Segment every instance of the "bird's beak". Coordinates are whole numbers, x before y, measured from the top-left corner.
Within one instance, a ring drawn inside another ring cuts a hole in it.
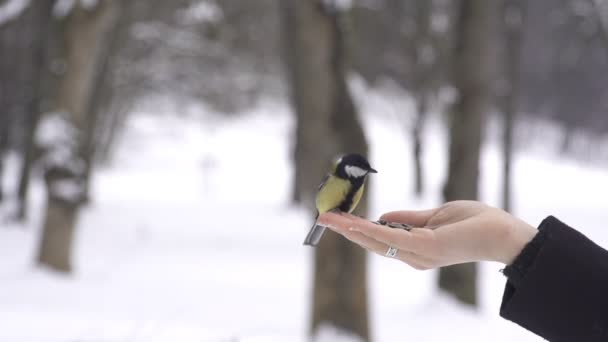
[[[378,173],[378,171],[370,167],[371,168],[367,171],[370,173]]]

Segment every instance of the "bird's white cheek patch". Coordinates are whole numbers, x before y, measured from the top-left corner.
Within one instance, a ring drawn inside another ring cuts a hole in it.
[[[367,171],[361,168],[360,167],[347,165],[346,167],[345,165],[345,172],[351,177],[361,177],[366,175]]]

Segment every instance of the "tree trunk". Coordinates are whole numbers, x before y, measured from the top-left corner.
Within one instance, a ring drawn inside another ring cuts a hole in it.
[[[7,119],[0,114],[0,205],[4,199],[3,176],[4,178],[4,161],[6,152],[8,149],[8,124]],[[1,101],[0,104],[1,107]]]
[[[14,81],[10,74],[11,55],[13,48],[7,39],[7,35],[11,34],[10,32],[6,32],[8,28],[0,26],[0,51],[4,51],[0,55],[0,203],[4,199],[3,176],[4,172],[5,154],[7,152],[9,144],[9,129],[11,122],[9,112],[10,114],[10,109],[9,94],[11,81]]]
[[[20,141],[19,145],[22,159],[21,172],[19,180],[18,197],[16,218],[23,218],[25,207],[25,199],[31,161],[31,150],[33,133],[40,110],[43,95],[41,86],[44,73],[44,64],[46,57],[46,44],[50,23],[51,14],[54,1],[35,1],[30,3],[20,16],[2,26],[2,47],[3,55],[1,65],[2,80],[0,82],[0,108],[3,108],[3,115],[8,119],[12,117],[2,129],[4,142],[8,144],[8,133],[11,132],[11,139]]]
[[[509,108],[505,108],[503,115],[503,173],[502,207],[506,212],[511,212],[512,198],[511,194],[512,184],[512,171],[513,149],[513,129],[516,111],[515,113],[514,109],[510,104]]]
[[[437,47],[432,45],[432,31],[430,26],[431,18],[433,14],[433,0],[427,1],[420,1],[416,3],[416,27],[412,52],[412,58],[414,65],[412,78],[416,104],[416,115],[412,129],[414,173],[414,193],[417,197],[422,195],[424,181],[423,177],[422,152],[422,145],[421,136],[424,123],[427,113],[431,89],[434,73],[433,67],[436,62],[436,57],[432,57],[436,54]]]
[[[599,26],[599,34],[600,34],[605,46],[608,48],[608,3],[604,0],[590,0],[591,5],[595,10],[594,12],[596,13]]]
[[[106,114],[103,118],[103,122],[99,122],[100,126],[95,139],[96,146],[95,155],[96,160],[103,163],[109,159],[117,141],[117,137],[125,122],[127,114],[131,109],[131,105],[126,105],[122,106],[111,99],[115,95],[109,94],[109,100],[110,106]]]
[[[85,139],[83,146],[82,154],[85,161],[84,182],[84,200],[87,204],[90,200],[90,193],[91,175],[94,164],[96,160],[97,148],[99,144],[99,135],[97,132],[102,125],[102,115],[104,111],[108,110],[108,104],[111,94],[111,66],[112,57],[116,54],[120,46],[119,33],[122,33],[122,29],[126,25],[125,21],[124,8],[122,13],[113,19],[114,27],[108,32],[105,44],[106,48],[102,49],[97,57],[101,61],[96,73],[94,82],[95,86],[87,111],[88,110],[90,116],[84,128],[85,134]]]
[[[41,264],[48,266],[58,271],[68,273],[72,271],[71,255],[74,236],[74,229],[77,217],[77,207],[78,203],[74,203],[71,201],[64,201],[61,199],[53,199],[49,198],[47,206],[46,215],[43,222],[43,231],[38,259]]]
[[[342,14],[330,3],[313,0],[287,0],[281,2],[284,33],[285,58],[290,89],[290,98],[296,113],[296,138],[294,150],[294,200],[313,208],[314,198],[319,183],[332,161],[338,153],[357,152],[367,155],[367,144],[352,100],[347,87],[344,45],[345,30],[340,19]],[[366,253],[340,236],[328,231],[315,251],[314,262],[315,268],[311,325],[311,334],[315,335],[322,326],[329,325],[356,335],[367,341],[370,337],[368,325],[366,273]],[[366,214],[367,205],[365,197],[359,205],[358,214]]]
[[[34,141],[34,136],[39,120],[41,114],[38,110],[35,112],[31,112],[25,126],[25,132],[22,150],[22,161],[20,169],[17,193],[17,206],[15,216],[16,220],[24,220],[27,216],[27,207],[31,170],[34,159],[35,146]]]
[[[102,0],[92,9],[84,8],[81,2],[76,2],[71,12],[65,19],[62,36],[65,47],[66,71],[59,80],[55,114],[46,118],[39,134],[45,153],[43,159],[47,189],[47,207],[38,259],[40,263],[60,271],[70,271],[72,244],[79,206],[82,202],[85,192],[84,182],[86,159],[81,153],[86,150],[87,130],[91,117],[90,105],[95,89],[97,74],[104,62],[108,41],[108,35],[113,27],[118,14],[118,2],[114,0]],[[59,126],[63,130],[60,137],[45,137],[45,132],[51,131],[45,125]],[[57,151],[62,151],[63,160],[57,160]]]
[[[331,85],[333,76],[329,69],[333,63],[331,54],[333,41],[332,41],[330,20],[322,10],[321,2],[313,0],[295,1],[281,1],[284,10],[285,42],[285,56],[290,85],[292,107],[296,110],[296,137],[293,154],[294,160],[294,171],[293,198],[296,203],[312,205],[318,184],[329,166],[329,161],[333,159],[337,150],[333,140],[330,122],[331,114],[332,92]]]
[[[478,196],[479,163],[483,117],[489,107],[492,94],[491,90],[492,85],[495,55],[494,41],[496,37],[494,27],[499,17],[500,7],[497,1],[472,0],[461,2],[458,15],[456,44],[454,56],[453,81],[459,95],[453,106],[450,121],[450,137],[448,178],[444,188],[444,201],[463,200],[476,200]],[[439,287],[451,294],[464,303],[472,305],[477,305],[476,264],[470,263],[441,268],[439,276]]]
[[[16,16],[0,23],[0,128],[0,200],[4,197],[3,180],[4,163],[5,155],[9,148],[11,140],[9,136],[14,135],[11,129],[14,127],[14,120],[17,116],[15,112],[20,107],[18,106],[22,91],[20,74],[18,70],[23,69],[23,64],[20,60],[20,53],[26,40],[22,35],[24,26],[23,13],[27,11],[27,6],[23,11],[19,12]]]
[[[414,182],[415,180],[414,194],[419,197],[423,194],[423,186],[424,184],[422,158],[422,139],[421,135],[426,114],[427,107],[426,100],[418,99],[417,102],[417,114],[412,132],[413,144],[413,153],[415,177]]]
[[[47,40],[50,27],[54,1],[37,1],[30,4],[23,17],[23,30],[21,30],[22,40],[26,45],[22,47],[20,62],[24,67],[20,68],[21,78],[20,88],[23,113],[21,153],[21,164],[17,192],[17,205],[15,218],[21,220],[25,219],[27,207],[27,195],[30,177],[30,172],[34,151],[34,134],[39,120],[43,98],[43,86],[46,73],[45,69],[47,54]]]
[[[518,94],[522,39],[525,14],[525,4],[518,0],[504,0],[504,33],[505,40],[504,53],[504,68],[506,91],[503,95],[503,189],[502,207],[505,211],[511,211],[511,190],[513,150],[513,131],[517,113],[519,100]]]
[[[129,96],[122,87],[115,82],[116,75],[114,70],[118,64],[120,59],[117,55],[132,42],[128,39],[133,23],[140,19],[149,17],[153,7],[159,4],[155,2],[138,2],[124,2],[121,8],[121,13],[115,28],[112,33],[109,49],[109,57],[104,68],[108,70],[103,72],[100,82],[100,88],[93,101],[92,107],[99,113],[94,114],[97,118],[92,139],[94,147],[92,163],[103,163],[109,159],[118,136],[126,119],[127,114],[131,111],[132,101],[121,101],[116,99]]]

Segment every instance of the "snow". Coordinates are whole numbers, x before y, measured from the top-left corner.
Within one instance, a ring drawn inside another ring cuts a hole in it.
[[[62,112],[51,112],[43,115],[40,123],[38,126],[35,137],[36,144],[45,149],[51,149],[59,145],[72,145],[77,133],[75,128],[68,122],[66,118],[69,114]]]
[[[74,6],[74,5],[77,0],[57,0],[54,6],[53,11],[54,16],[58,18],[62,18],[66,16],[67,16]]]
[[[202,1],[194,2],[190,4],[187,8],[179,12],[177,16],[180,21],[186,24],[215,23],[222,20],[224,16],[222,9],[214,1],[204,0]]]
[[[321,324],[314,335],[314,340],[318,342],[361,342],[364,340],[352,333],[327,323],[323,323],[325,324]]]
[[[16,18],[29,6],[30,0],[6,0],[0,7],[0,25],[1,25],[11,20]]]
[[[0,231],[0,342],[129,341],[171,341],[238,342],[308,341],[313,250],[300,246],[312,219],[308,213],[288,205],[292,168],[290,162],[290,139],[294,122],[283,103],[267,101],[240,116],[220,117],[198,107],[182,107],[179,115],[162,113],[173,110],[160,106],[148,106],[131,117],[112,164],[97,171],[92,186],[93,203],[81,211],[75,245],[75,273],[65,276],[34,266],[45,190],[40,180],[34,181],[30,205],[32,216],[24,226],[8,223]],[[481,308],[467,308],[435,290],[436,271],[416,271],[398,261],[369,255],[369,293],[371,333],[375,341],[443,341],[466,336],[467,341],[540,341],[538,337],[497,316],[505,279],[497,263],[482,263],[480,269]],[[412,197],[411,145],[396,114],[407,102],[405,97],[396,98],[359,87],[357,98],[370,143],[371,164],[380,172],[371,179],[371,217],[378,217],[382,212],[402,208],[425,208],[438,205],[446,167],[446,135],[439,118],[432,117],[424,134],[427,195],[418,200]],[[534,225],[551,213],[585,233],[601,245],[608,246],[608,233],[603,226],[608,219],[604,196],[608,189],[608,174],[603,169],[544,154],[525,152],[517,153],[514,168],[515,213]],[[499,146],[491,141],[482,149],[482,200],[497,205],[500,195]],[[355,341],[335,328],[323,327],[318,341]],[[16,176],[18,161],[11,155],[4,182]]]
[[[323,6],[323,10],[329,14],[336,14],[341,12],[346,13],[352,9],[354,4],[352,0],[323,0],[319,2]],[[373,3],[371,7],[366,4],[361,3],[357,5],[368,7],[373,10]]]
[[[56,180],[50,184],[50,191],[56,198],[60,198],[64,201],[71,203],[78,203],[85,196],[83,183],[78,180],[79,179],[69,178],[64,179]]]
[[[97,6],[98,2],[104,0],[57,0],[55,4],[53,9],[53,13],[56,18],[62,18],[68,15],[72,10],[77,3],[80,3],[83,8],[88,10],[92,10]]]
[[[448,14],[444,13],[436,13],[438,14],[433,14],[431,17],[431,27],[432,31],[439,33],[443,33],[448,31],[449,27],[450,21]]]
[[[352,9],[353,5],[353,1],[351,0],[323,0],[325,7],[332,10],[332,12],[335,11],[342,12],[346,12]]]
[[[79,132],[66,118],[68,113],[60,112],[46,113],[42,118],[36,132],[35,139],[37,145],[43,153],[40,161],[41,167],[45,170],[49,170],[55,168],[60,168],[69,172],[75,176],[81,175],[84,171],[85,163],[78,155],[77,149],[78,149],[77,143]],[[54,195],[71,202],[81,198],[82,192],[82,185],[76,176],[70,179],[55,180],[51,187]]]

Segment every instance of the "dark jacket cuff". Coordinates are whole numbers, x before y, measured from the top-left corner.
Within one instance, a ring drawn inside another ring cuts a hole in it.
[[[500,310],[501,316],[518,324],[542,337],[551,341],[608,341],[608,252],[594,243],[579,232],[569,227],[551,215],[545,219],[539,227],[539,232],[510,266],[504,271],[508,278]]]
[[[534,237],[523,249],[511,265],[509,265],[504,268],[503,273],[508,279],[508,283],[516,288],[520,285],[529,269],[535,261],[537,255],[546,239],[546,233],[545,229],[540,229],[538,233]]]

